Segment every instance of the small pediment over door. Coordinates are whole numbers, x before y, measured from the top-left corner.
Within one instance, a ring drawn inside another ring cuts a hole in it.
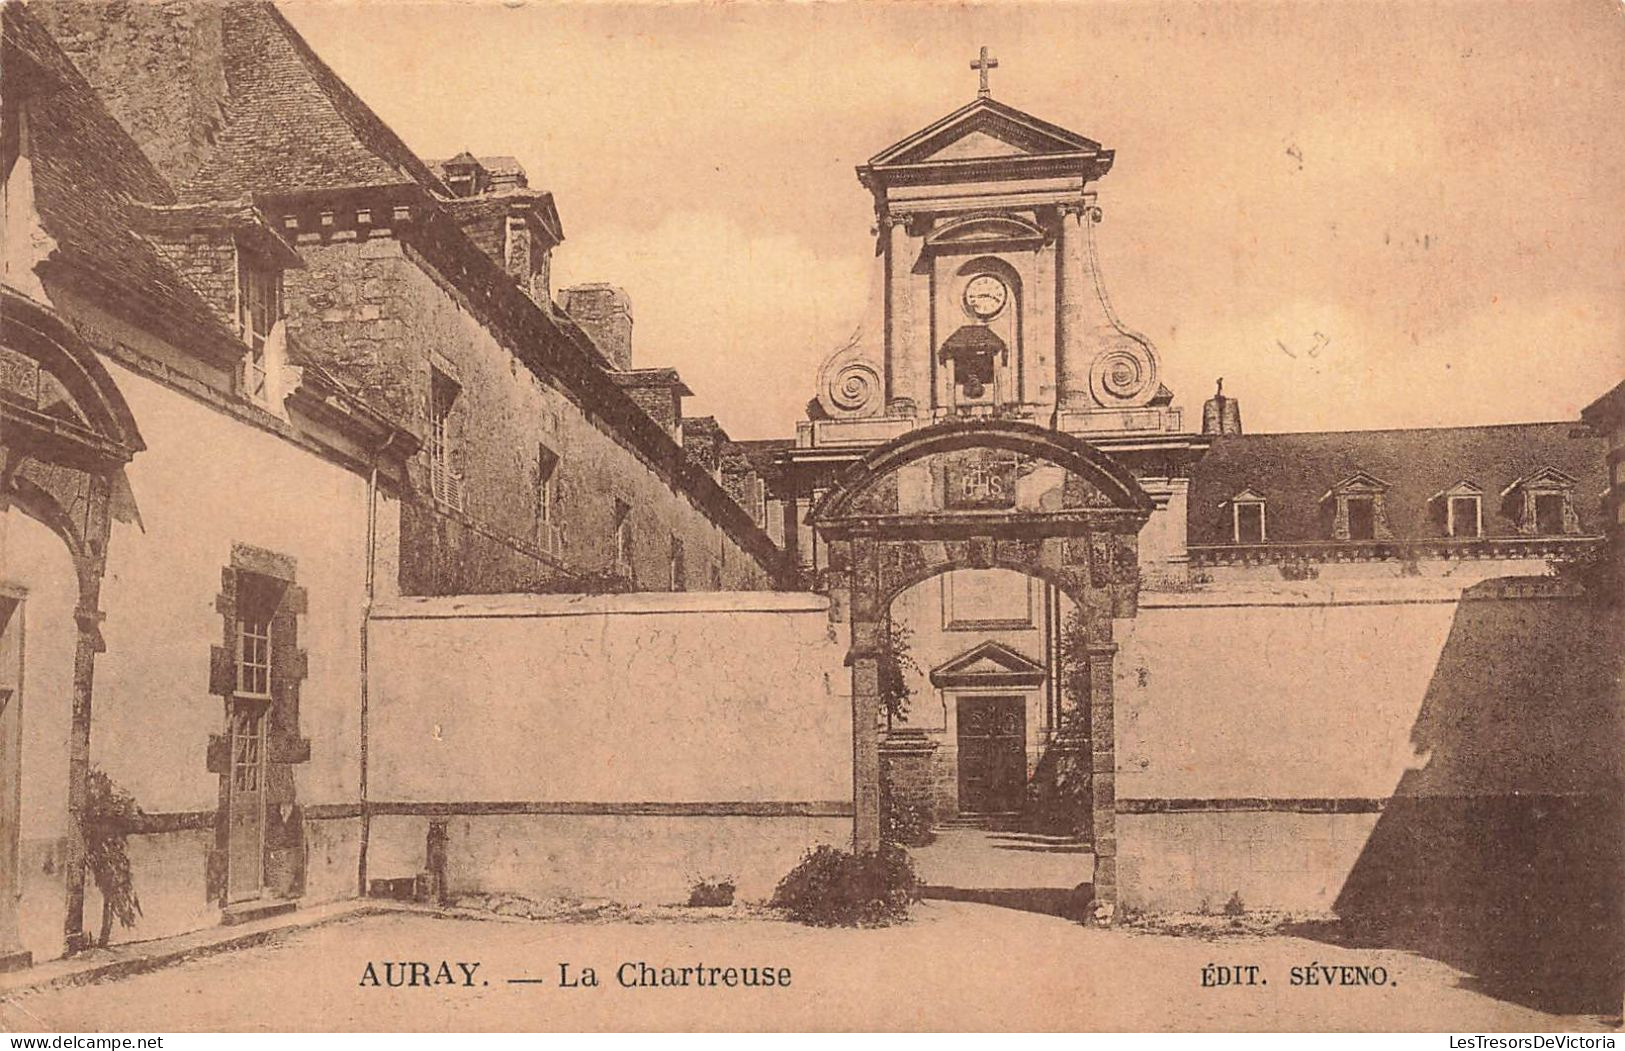
[[[992,687],[996,688],[1035,687],[1042,683],[1046,673],[1042,664],[998,642],[987,641],[934,668],[929,675],[932,686],[943,688]]]

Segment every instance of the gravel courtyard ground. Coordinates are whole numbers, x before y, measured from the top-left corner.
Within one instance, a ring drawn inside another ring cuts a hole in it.
[[[1600,1019],[1549,1015],[1487,997],[1464,985],[1461,974],[1437,962],[1397,951],[1349,950],[1288,936],[1175,937],[1134,931],[1089,929],[1049,916],[960,902],[928,902],[903,926],[877,930],[820,930],[740,912],[709,919],[594,922],[505,922],[415,914],[372,915],[292,933],[267,945],[211,956],[118,981],[22,994],[0,1001],[0,1031],[314,1030],[419,1031],[663,1029],[1186,1030],[1448,1030],[1452,1032],[1594,1030]],[[639,960],[652,966],[789,967],[789,988],[622,988],[616,971]],[[363,986],[369,966],[384,981],[386,961],[422,961],[461,980],[458,962],[478,963],[473,984],[399,988]],[[1393,981],[1388,987],[1293,987],[1289,969],[1314,964],[1381,965]],[[1200,976],[1205,964],[1256,965],[1266,985],[1204,989]],[[601,985],[560,988],[560,964],[578,978],[590,966]],[[514,978],[543,979],[541,984],[511,984]]]

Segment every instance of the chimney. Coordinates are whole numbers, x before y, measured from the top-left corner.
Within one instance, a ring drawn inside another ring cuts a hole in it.
[[[567,288],[562,291],[562,308],[587,334],[617,369],[628,371],[632,369],[631,341],[633,320],[629,299],[622,289],[603,283],[590,283]]]
[[[1243,434],[1238,400],[1223,395],[1222,387],[1223,379],[1218,379],[1216,395],[1204,403],[1202,430],[1203,435],[1239,435]]]
[[[668,367],[632,370],[606,373],[609,378],[625,391],[634,402],[680,446],[684,443],[684,421],[682,411],[682,398],[694,394],[682,381],[676,370]]]

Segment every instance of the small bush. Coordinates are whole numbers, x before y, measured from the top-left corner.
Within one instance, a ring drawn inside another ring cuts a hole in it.
[[[1317,579],[1319,575],[1319,568],[1302,558],[1284,560],[1278,567],[1279,574],[1285,581],[1301,581]]]
[[[826,845],[810,851],[777,886],[771,904],[786,911],[791,919],[813,926],[885,926],[906,919],[911,904],[919,898],[919,882],[907,852],[895,846],[885,844],[879,852],[858,854]]]
[[[733,904],[736,887],[731,877],[699,879],[692,886],[688,902],[689,907],[727,907]]]
[[[1238,891],[1234,891],[1223,907],[1223,913],[1227,916],[1240,916],[1244,914],[1246,910]]]
[[[900,800],[887,792],[884,802],[881,818],[883,839],[888,843],[912,847],[926,846],[935,839],[929,808],[914,801]]]

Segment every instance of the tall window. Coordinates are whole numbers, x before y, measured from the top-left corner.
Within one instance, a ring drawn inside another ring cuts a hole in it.
[[[556,555],[560,553],[562,536],[556,518],[555,504],[557,498],[556,481],[559,456],[544,444],[538,446],[538,457],[536,481],[536,521],[537,543],[543,550]]]
[[[1482,535],[1481,499],[1476,495],[1450,496],[1447,507],[1447,534],[1454,538],[1475,538]]]
[[[268,578],[248,573],[239,573],[237,589],[235,661],[236,669],[234,691],[237,696],[253,698],[271,698],[272,642],[271,623],[281,597],[281,586]]]
[[[1565,532],[1565,507],[1567,499],[1563,493],[1540,493],[1535,495],[1534,502],[1536,532],[1540,535],[1551,536],[1562,536]]]
[[[686,590],[686,564],[683,540],[674,534],[671,538],[669,562],[669,590],[674,591]]]
[[[1370,497],[1352,497],[1347,497],[1348,539],[1352,541],[1373,540],[1376,535],[1375,500]]]
[[[615,505],[613,518],[614,538],[614,554],[613,569],[615,573],[629,581],[634,581],[633,560],[633,528],[630,505],[617,499]]]
[[[1234,542],[1238,544],[1259,544],[1265,542],[1265,503],[1260,500],[1243,501],[1239,500],[1233,503],[1233,528]]]
[[[247,347],[244,357],[242,378],[244,391],[250,399],[266,405],[271,401],[271,360],[268,346],[273,328],[281,316],[281,271],[261,264],[252,254],[238,250],[238,320],[240,335]]]
[[[460,385],[439,370],[431,367],[429,430],[427,450],[429,456],[432,494],[435,500],[458,510],[463,508],[462,480],[455,467],[452,428],[454,406],[460,393]]]

